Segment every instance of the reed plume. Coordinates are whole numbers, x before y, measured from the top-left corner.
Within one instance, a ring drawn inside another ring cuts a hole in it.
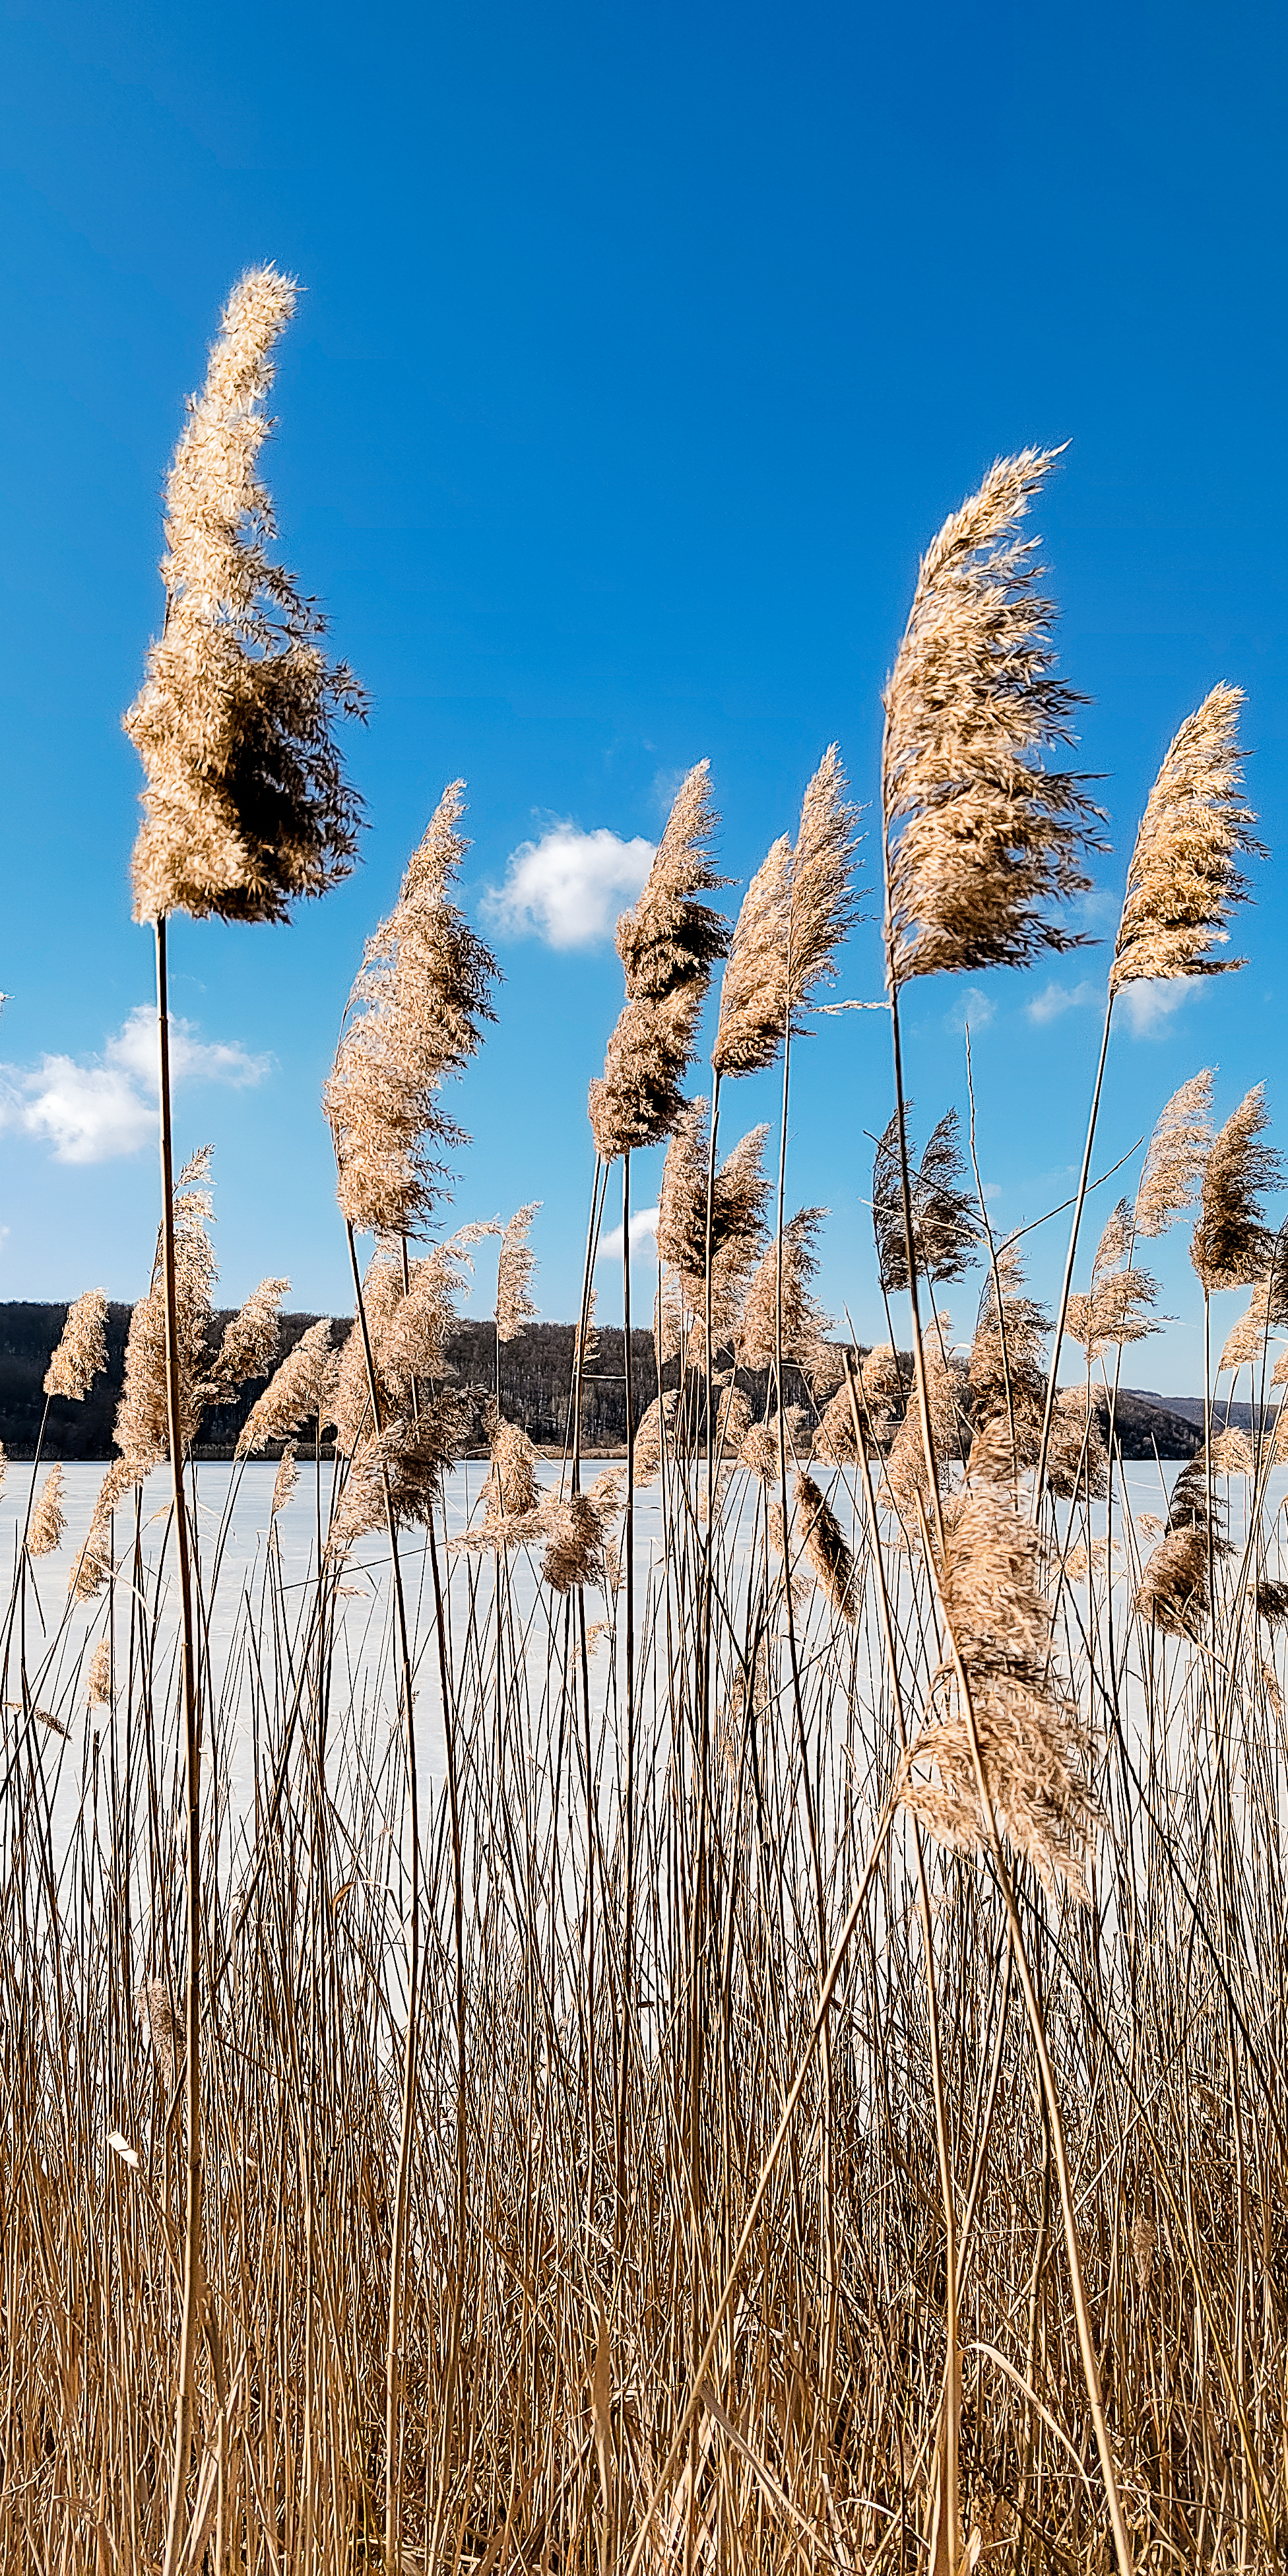
[[[712,1066],[718,1076],[739,1075],[769,1068],[788,1033],[800,1034],[800,1013],[807,1009],[819,984],[834,979],[836,949],[860,916],[852,878],[857,815],[848,801],[848,783],[836,744],[832,744],[806,790],[795,847],[784,837],[774,844],[749,887],[738,916],[724,978]]]
[[[541,1498],[535,1475],[536,1454],[525,1430],[517,1423],[498,1418],[491,1441],[489,1475],[482,1489],[489,1522],[505,1523],[525,1516],[537,1510]]]
[[[606,1163],[626,1152],[659,1143],[672,1133],[685,1108],[680,1086],[694,1055],[697,1025],[713,964],[728,945],[728,926],[721,915],[696,897],[724,883],[710,865],[709,846],[719,820],[711,802],[707,762],[702,762],[682,782],[638,903],[619,918],[615,940],[625,973],[626,1003],[608,1043],[603,1076],[589,1085],[588,1110],[597,1152]]]
[[[965,1172],[960,1150],[958,1112],[952,1107],[934,1128],[919,1166],[910,1172],[914,1264],[919,1275],[935,1286],[958,1280],[976,1260],[979,1226],[972,1199],[960,1186]],[[899,1116],[896,1110],[877,1143],[873,1167],[872,1203],[879,1286],[885,1296],[907,1289],[909,1283],[906,1230],[899,1142]],[[905,1117],[913,1104],[905,1102]]]
[[[1093,1361],[1109,1349],[1136,1342],[1161,1329],[1161,1322],[1148,1311],[1157,1303],[1158,1283],[1148,1272],[1131,1266],[1133,1215],[1131,1203],[1124,1198],[1113,1211],[1103,1231],[1093,1262],[1090,1292],[1069,1297],[1066,1330]]]
[[[1230,1555],[1232,1547],[1222,1528],[1220,1509],[1210,1495],[1209,1468],[1216,1470],[1217,1458],[1201,1448],[1179,1474],[1171,1492],[1164,1535],[1146,1562],[1134,1603],[1139,1614],[1165,1633],[1192,1640],[1200,1640],[1207,1625],[1211,1603],[1210,1571],[1213,1560]]]
[[[261,1282],[226,1326],[220,1346],[201,1391],[206,1401],[217,1403],[247,1381],[269,1376],[274,1367],[280,1342],[280,1302],[291,1286],[288,1278],[268,1278]]]
[[[1288,1321],[1285,1309],[1285,1285],[1282,1262],[1276,1261],[1266,1276],[1255,1284],[1248,1307],[1232,1329],[1221,1351],[1217,1369],[1218,1375],[1263,1361],[1270,1332]],[[1281,1383],[1277,1363],[1271,1384]]]
[[[669,1143],[660,1190],[657,1243],[659,1260],[675,1271],[682,1303],[692,1319],[687,1352],[688,1365],[698,1370],[705,1365],[708,1218],[709,1112],[706,1101],[688,1103]],[[770,1185],[762,1169],[762,1153],[768,1130],[762,1125],[743,1137],[710,1180],[710,1295],[713,1350],[726,1348],[737,1338],[748,1279],[765,1245],[764,1209]]]
[[[31,1516],[26,1539],[27,1553],[34,1558],[55,1552],[61,1542],[66,1524],[65,1515],[62,1509],[63,1469],[61,1464],[55,1464],[49,1470]]]
[[[1212,1139],[1211,1121],[1212,1073],[1204,1069],[1181,1085],[1165,1106],[1154,1129],[1136,1197],[1133,1224],[1134,1235],[1140,1239],[1154,1239],[1166,1232],[1174,1221],[1196,1204]]]
[[[609,1550],[609,1533],[618,1505],[617,1478],[611,1474],[599,1478],[589,1492],[575,1492],[549,1506],[546,1524],[549,1536],[541,1567],[542,1579],[559,1594],[591,1584],[611,1588],[615,1566]]]
[[[776,1486],[780,1478],[780,1416],[775,1410],[764,1422],[750,1422],[743,1429],[738,1453],[740,1462],[763,1486]],[[787,1406],[782,1413],[781,1434],[787,1458],[791,1459],[795,1453],[806,1419],[803,1409],[797,1406]]]
[[[119,1457],[109,1465],[99,1490],[86,1539],[75,1558],[69,1580],[69,1597],[82,1602],[95,1597],[112,1577],[111,1518],[117,1504],[141,1483],[148,1466],[137,1457]]]
[[[997,1487],[971,1488],[947,1504],[938,1593],[971,1695],[968,1716],[954,1664],[945,1658],[932,1679],[930,1719],[901,1765],[900,1797],[936,1839],[960,1850],[982,1850],[988,1845],[971,1744],[971,1715],[989,1797],[998,1824],[1050,1893],[1062,1885],[1080,1901],[1087,1901],[1085,1870],[1098,1815],[1087,1771],[1092,1746],[1076,1704],[1051,1662],[1049,1605],[1041,1583],[1042,1551],[1038,1534]],[[929,1766],[940,1775],[937,1788],[914,1776]]]
[[[796,1474],[794,1488],[799,1542],[804,1555],[834,1612],[851,1624],[857,1619],[860,1605],[857,1567],[835,1514],[815,1481],[803,1471]]]
[[[795,1362],[812,1386],[834,1386],[840,1365],[837,1352],[826,1337],[831,1325],[813,1299],[809,1286],[819,1267],[813,1241],[827,1212],[819,1207],[799,1211],[782,1229],[781,1260],[782,1353],[785,1362]],[[777,1313],[779,1293],[779,1245],[776,1239],[763,1254],[752,1276],[745,1299],[740,1340],[741,1363],[750,1369],[773,1365],[777,1352]]]
[[[1103,1496],[1108,1487],[1109,1457],[1101,1424],[1099,1407],[1089,1403],[1086,1385],[1074,1385],[1059,1391],[1053,1408],[1049,1434],[1046,1480],[1052,1494],[1067,1499],[1080,1495],[1086,1500]],[[988,1442],[988,1434],[981,1445],[980,1468],[982,1474]],[[995,1427],[994,1440],[1004,1428],[1000,1423]]]
[[[114,1697],[112,1681],[112,1660],[110,1640],[104,1636],[98,1643],[91,1661],[86,1681],[86,1699],[91,1706],[99,1705],[112,1706]]]
[[[1040,1305],[1023,1293],[1024,1271],[1016,1248],[1004,1244],[986,1278],[980,1302],[969,1364],[969,1382],[974,1438],[971,1452],[982,1434],[993,1433],[989,1456],[996,1459],[999,1441],[1006,1440],[1012,1463],[1008,1473],[1016,1474],[1036,1461],[1040,1445],[1046,1386],[1042,1360],[1049,1319]]]
[[[61,1338],[52,1356],[44,1380],[44,1392],[50,1396],[60,1396],[73,1401],[84,1401],[96,1376],[106,1368],[106,1299],[101,1289],[85,1292],[69,1309]]]
[[[1134,980],[1165,980],[1230,971],[1245,961],[1213,957],[1211,949],[1228,941],[1228,918],[1235,907],[1249,899],[1250,887],[1236,864],[1240,856],[1266,855],[1251,829],[1257,817],[1243,804],[1238,721],[1244,691],[1221,683],[1183,723],[1165,757],[1146,804],[1133,853],[1110,978],[1111,998]]]
[[[922,1334],[922,1361],[935,1459],[941,1487],[946,1483],[950,1460],[960,1453],[961,1429],[956,1380],[944,1354],[951,1320],[942,1312]],[[902,1520],[915,1526],[916,1499],[930,1500],[930,1480],[919,1413],[909,1406],[894,1434],[886,1460],[882,1499],[894,1507]]]
[[[452,893],[467,844],[455,829],[463,810],[463,782],[449,785],[404,873],[398,904],[369,940],[346,1009],[345,1024],[322,1100],[335,1145],[340,1207],[352,1227],[394,1237],[416,1234],[427,1222],[446,1181],[446,1165],[431,1154],[430,1145],[453,1148],[468,1140],[438,1102],[448,1076],[459,1073],[482,1042],[482,1022],[494,1019],[489,993],[499,970],[491,953],[470,928]]]
[[[214,1210],[206,1185],[212,1150],[204,1147],[179,1174],[173,1194],[177,1336],[178,1410],[183,1454],[187,1455],[198,1430],[207,1399],[206,1363],[212,1322],[212,1299],[217,1270],[207,1230]],[[115,1446],[133,1470],[131,1481],[136,1482],[169,1453],[165,1299],[159,1238],[150,1291],[133,1309],[127,1337],[122,1395],[117,1410],[114,1432]]]
[[[274,1483],[270,1507],[270,1523],[275,1520],[294,1492],[298,1477],[295,1445],[288,1440],[282,1451]]]
[[[135,918],[155,921],[173,910],[245,921],[283,921],[294,898],[320,895],[351,870],[357,850],[361,803],[345,778],[333,731],[337,717],[362,715],[363,697],[346,665],[329,662],[322,648],[326,621],[267,552],[275,534],[272,503],[255,467],[270,424],[263,407],[273,376],[271,353],[295,306],[296,284],[269,266],[247,271],[228,300],[202,394],[193,398],[166,485],[165,629],[149,650],[144,686],[123,721],[144,766],[143,819],[133,854]]]
[[[528,1292],[535,1268],[535,1256],[529,1240],[531,1225],[542,1202],[533,1202],[519,1209],[510,1219],[503,1232],[498,1263],[496,1303],[496,1325],[498,1341],[506,1343],[521,1334],[527,1322],[535,1318],[538,1311]]]
[[[1264,1085],[1256,1085],[1213,1139],[1204,1170],[1198,1215],[1191,1242],[1191,1262],[1206,1293],[1252,1284],[1268,1270],[1276,1255],[1276,1237],[1264,1223],[1261,1199],[1265,1192],[1282,1188],[1285,1176],[1283,1159],[1276,1149],[1259,1142],[1269,1123],[1264,1104]]]
[[[185,2053],[182,2023],[174,2007],[168,1987],[161,1979],[149,1979],[140,1989],[138,2003],[162,2084],[167,2094],[173,2090],[179,2066]]]
[[[886,858],[888,978],[893,990],[915,975],[1026,965],[1038,955],[1083,944],[1047,910],[1087,889],[1081,854],[1095,843],[1096,812],[1080,775],[1042,765],[1046,746],[1069,743],[1077,694],[1054,676],[1053,604],[1041,594],[1036,540],[1020,541],[1014,534],[1059,453],[1030,449],[995,463],[978,491],[946,521],[922,561],[908,622],[884,695],[882,810]]]
[[[268,1385],[252,1408],[237,1441],[236,1454],[239,1458],[261,1452],[273,1442],[298,1432],[304,1424],[316,1420],[321,1431],[328,1418],[339,1370],[339,1355],[333,1351],[331,1319],[321,1318],[307,1328],[299,1341],[280,1363]]]
[[[635,1434],[632,1453],[633,1484],[637,1490],[654,1482],[660,1471],[675,1401],[672,1392],[654,1397],[640,1419]]]

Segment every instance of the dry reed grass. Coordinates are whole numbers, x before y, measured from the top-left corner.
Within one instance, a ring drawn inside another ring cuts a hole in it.
[[[132,1315],[117,1447],[57,1611],[43,1569],[66,1534],[57,1467],[31,1493],[5,1622],[0,1977],[0,2566],[36,2576],[360,2576],[726,2576],[1204,2569],[1270,2576],[1288,2529],[1284,2002],[1288,1923],[1278,1416],[1246,1437],[1218,1421],[1156,1516],[1136,1501],[1091,1400],[1153,1317],[1134,1249],[1198,1203],[1197,1276],[1254,1289],[1220,1367],[1266,1369],[1283,1318],[1263,1197],[1280,1179],[1254,1093],[1211,1144],[1211,1077],[1178,1091],[1070,1309],[1086,1381],[1050,1389],[1048,1320],[964,1189],[952,1112],[909,1158],[904,1097],[878,1151],[877,1270],[891,1297],[987,1265],[968,1372],[934,1315],[906,1361],[892,1342],[842,1364],[812,1294],[819,1211],[784,1214],[790,1048],[852,914],[853,819],[834,752],[744,900],[724,979],[710,1116],[680,1093],[722,927],[709,907],[710,788],[691,772],[621,948],[628,998],[593,1114],[601,1158],[668,1135],[655,1394],[634,1431],[633,1475],[582,1486],[574,1401],[566,1466],[545,1477],[523,1429],[448,1375],[446,1339],[482,1226],[415,1250],[406,1238],[443,1196],[441,1084],[478,1043],[491,969],[451,900],[459,808],[451,790],[363,967],[329,1093],[347,1220],[382,1225],[343,1350],[320,1322],[278,1367],[248,1420],[220,1513],[192,1451],[208,1404],[273,1362],[280,1281],[264,1281],[214,1349],[205,1159],[177,1183],[174,1350],[159,1272]],[[1076,889],[1092,818],[1077,778],[1039,765],[1069,722],[1032,557],[1013,532],[1051,459],[1000,465],[929,550],[887,701],[891,979],[1068,944],[1048,907]],[[1116,973],[1204,971],[1245,843],[1228,691],[1171,753],[1140,839]],[[170,494],[247,606],[261,588],[291,618],[246,524],[270,349],[290,294],[268,271],[236,302]],[[149,804],[139,899],[271,911],[341,859],[341,839],[282,843],[278,875],[243,826],[227,761],[204,808]],[[174,1652],[173,1517],[148,1517],[140,1484],[170,1447],[197,1546],[196,1759]],[[771,1065],[783,1049],[784,1111],[772,1240],[758,1129],[716,1166],[720,1078]],[[148,684],[188,722],[205,571],[173,538],[175,652]],[[497,1343],[531,1314],[527,1206],[501,1236]],[[76,1400],[102,1356],[92,1296],[73,1308],[48,1391]],[[270,1532],[249,1575],[228,1573],[227,1532],[253,1477]],[[447,1470],[486,1419],[492,1458],[462,1531]],[[193,2031],[205,2210],[184,2281]],[[1164,957],[1164,860],[1203,888]],[[185,2312],[197,2329],[172,2514],[175,2395]],[[634,1489],[647,1487],[661,1540],[622,1569]],[[237,740],[235,671],[208,702]],[[732,1361],[770,1373],[759,1420]],[[285,1442],[274,1483],[245,1462]],[[595,1347],[586,1295],[574,1382]]]

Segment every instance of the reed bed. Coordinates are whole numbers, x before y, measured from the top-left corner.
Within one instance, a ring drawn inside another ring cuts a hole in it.
[[[625,1005],[589,1099],[595,1179],[563,1463],[552,1470],[445,1359],[456,1299],[491,1225],[444,1232],[455,1129],[440,1093],[481,1042],[495,969],[456,903],[462,791],[449,788],[358,973],[327,1094],[357,1313],[341,1350],[319,1325],[271,1376],[281,1280],[266,1279],[216,1344],[205,1159],[170,1170],[165,925],[173,910],[272,919],[350,864],[358,820],[329,728],[357,691],[267,548],[273,521],[254,467],[290,283],[264,270],[236,290],[169,488],[168,625],[130,723],[148,772],[135,892],[157,936],[163,1194],[155,1270],[133,1320],[115,1459],[88,1513],[53,1466],[24,1487],[4,1629],[0,2028],[0,2566],[105,2572],[552,2571],[1273,2569],[1288,2548],[1284,1583],[1280,1552],[1281,1244],[1263,1204],[1283,1178],[1254,1092],[1213,1138],[1208,1077],[1178,1092],[1074,1289],[1115,995],[1135,978],[1215,973],[1253,822],[1240,800],[1236,690],[1214,690],[1167,754],[1133,859],[1055,1328],[972,1186],[951,1112],[919,1158],[909,1131],[898,1004],[905,982],[1059,951],[1100,825],[1082,779],[1043,760],[1071,726],[1033,548],[1017,532],[1053,458],[1004,459],[929,548],[887,693],[879,818],[894,1104],[873,1177],[877,1283],[908,1315],[875,1352],[840,1339],[815,1298],[820,1211],[789,1206],[791,1058],[861,908],[853,809],[834,747],[730,922],[713,906],[715,813],[705,764],[684,780],[641,901],[619,926]],[[1187,1220],[1199,1293],[1248,1285],[1249,1314],[1221,1351],[1203,1453],[1144,1501],[1112,1436],[1121,1354],[1153,1325],[1140,1248]],[[580,1457],[580,1397],[597,1364],[591,1276],[606,1209],[629,1226],[632,1154],[665,1141],[653,1399],[608,1473]],[[82,1400],[102,1360],[102,1298],[86,1294],[49,1369],[49,1406]],[[497,1346],[532,1314],[528,1206],[501,1237]],[[261,1384],[230,1476],[193,1464],[204,1410]],[[780,1067],[780,1125],[720,1148],[731,1083]],[[983,1289],[967,1368],[941,1301],[973,1268]],[[707,1101],[687,1097],[713,971],[725,961]],[[1244,1368],[1259,1405],[1247,1439],[1221,1413]],[[484,1428],[492,1464],[470,1492],[455,1461]],[[228,1532],[256,1504],[263,1536],[250,1571]]]

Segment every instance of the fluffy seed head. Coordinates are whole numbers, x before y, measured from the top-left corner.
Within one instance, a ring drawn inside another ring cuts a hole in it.
[[[316,1418],[321,1426],[327,1419],[339,1369],[339,1355],[332,1350],[330,1318],[322,1318],[307,1328],[300,1340],[279,1364],[268,1386],[255,1403],[240,1434],[236,1454],[240,1457],[256,1454]]]
[[[1041,953],[1081,945],[1046,909],[1086,889],[1081,859],[1099,819],[1079,775],[1042,765],[1046,746],[1070,741],[1076,694],[1054,677],[1053,605],[1041,595],[1036,543],[1013,535],[1055,460],[1055,453],[1030,449],[995,464],[976,493],[947,520],[923,559],[909,620],[885,694],[883,814],[887,851],[887,946],[889,979],[896,988],[913,975],[1026,964]]]
[[[945,1540],[939,1583],[942,1608],[967,1680],[986,1785],[997,1823],[1051,1891],[1062,1884],[1081,1901],[1086,1899],[1085,1867],[1098,1815],[1086,1772],[1090,1748],[1076,1705],[1051,1662],[1049,1609],[1041,1581],[1040,1536],[998,1488],[988,1487],[956,1496],[945,1508]],[[986,1839],[966,1712],[955,1667],[946,1658],[932,1682],[932,1717],[903,1765],[901,1797],[936,1838],[959,1848],[981,1848]],[[938,1789],[914,1777],[928,1765],[939,1773]]]
[[[588,1109],[597,1152],[602,1160],[665,1140],[684,1112],[682,1082],[694,1055],[697,1024],[714,960],[725,952],[729,930],[722,916],[695,898],[723,883],[710,865],[709,844],[719,821],[711,802],[707,762],[690,771],[679,790],[640,899],[618,922],[617,945],[625,973],[626,1003],[606,1050],[604,1075],[589,1086]]]
[[[111,1646],[108,1637],[103,1637],[98,1643],[91,1661],[86,1682],[86,1696],[90,1705],[112,1705],[113,1701]]]
[[[1133,1222],[1134,1235],[1141,1240],[1161,1237],[1178,1216],[1196,1204],[1212,1137],[1211,1124],[1212,1073],[1205,1069],[1181,1086],[1162,1110],[1152,1137],[1137,1194]]]
[[[1284,1162],[1277,1150],[1259,1141],[1269,1124],[1264,1105],[1264,1086],[1258,1084],[1247,1095],[1213,1141],[1204,1169],[1199,1214],[1191,1242],[1191,1262],[1206,1292],[1252,1284],[1268,1270],[1276,1255],[1276,1238],[1263,1221],[1261,1194],[1284,1186]]]
[[[63,1472],[61,1464],[56,1464],[49,1469],[31,1517],[27,1538],[28,1555],[39,1557],[54,1552],[61,1543],[66,1524],[62,1506]]]
[[[519,1209],[508,1222],[502,1235],[497,1277],[496,1322],[498,1340],[505,1342],[516,1338],[538,1311],[529,1294],[530,1283],[535,1269],[535,1257],[529,1240],[531,1225],[542,1203],[533,1202]]]
[[[61,1339],[52,1356],[44,1381],[44,1393],[83,1402],[96,1375],[107,1367],[105,1330],[106,1300],[102,1290],[86,1291],[69,1309]]]
[[[1254,814],[1243,805],[1238,720],[1244,692],[1219,683],[1180,729],[1169,748],[1147,802],[1133,854],[1110,979],[1111,995],[1137,979],[1164,980],[1228,971],[1245,961],[1213,957],[1211,949],[1228,941],[1227,919],[1236,905],[1248,900],[1250,889],[1236,862],[1241,855],[1266,855],[1253,834]]]
[[[247,272],[229,297],[202,394],[194,399],[170,470],[166,498],[166,627],[149,652],[144,685],[124,721],[144,767],[143,819],[132,859],[136,918],[149,921],[175,909],[239,920],[283,920],[294,898],[320,894],[350,871],[357,849],[360,803],[345,777],[332,732],[337,716],[362,714],[363,699],[348,669],[323,654],[324,620],[267,552],[275,531],[271,502],[255,468],[269,425],[263,406],[273,375],[271,353],[294,308],[296,288],[270,266]]]
[[[482,1021],[495,1019],[489,995],[498,971],[496,961],[469,925],[451,894],[467,844],[455,829],[463,809],[463,782],[450,784],[404,874],[399,902],[369,942],[347,1006],[345,1026],[322,1100],[335,1146],[340,1207],[353,1227],[397,1238],[422,1230],[445,1183],[446,1167],[431,1149],[464,1143],[463,1131],[443,1112],[439,1096],[449,1076],[459,1073],[482,1042]]]
[[[832,744],[806,790],[795,847],[785,837],[774,844],[749,887],[735,927],[723,984],[713,1066],[720,1075],[736,1075],[764,1069],[774,1062],[789,1024],[799,1033],[798,1014],[807,1009],[819,983],[834,979],[836,950],[859,917],[853,882],[856,813],[848,801],[848,783],[837,745]]]
[[[814,1240],[827,1211],[818,1207],[799,1211],[782,1229],[782,1349],[784,1359],[796,1363],[813,1386],[834,1386],[840,1365],[836,1351],[826,1338],[830,1324],[813,1299],[809,1285],[819,1268]],[[740,1349],[742,1364],[750,1368],[768,1367],[776,1358],[779,1264],[777,1239],[769,1245],[753,1274],[744,1304]]]
[[[804,1472],[797,1472],[794,1489],[800,1547],[834,1612],[851,1623],[858,1617],[859,1591],[855,1561],[834,1513],[815,1481]]]

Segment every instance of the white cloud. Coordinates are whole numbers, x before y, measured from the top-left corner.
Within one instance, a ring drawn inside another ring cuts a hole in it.
[[[626,842],[605,828],[583,833],[571,820],[552,822],[538,840],[521,843],[508,859],[505,885],[486,894],[483,908],[499,929],[518,935],[534,933],[558,950],[585,947],[610,934],[619,911],[641,891],[654,855],[654,845],[639,837]]]
[[[635,1212],[630,1219],[631,1261],[638,1258],[645,1245],[655,1244],[659,1210],[657,1206]],[[623,1231],[620,1223],[601,1238],[597,1255],[597,1262],[614,1261],[620,1265],[623,1246]]]
[[[1126,1015],[1131,1033],[1138,1037],[1158,1034],[1186,998],[1190,988],[1186,980],[1179,979],[1150,981],[1145,980],[1130,982],[1121,991],[1118,1006]]]
[[[87,1164],[128,1156],[152,1142],[155,1133],[158,1074],[155,1013],[149,1005],[139,1005],[97,1056],[83,1061],[64,1054],[45,1055],[34,1067],[0,1066],[0,1128],[15,1129],[47,1144],[61,1163]],[[171,1074],[175,1083],[210,1082],[241,1088],[258,1084],[270,1069],[270,1058],[254,1057],[235,1043],[202,1041],[191,1023],[171,1017]]]
[[[1070,1010],[1093,1005],[1102,998],[1103,989],[1090,980],[1084,979],[1074,986],[1064,986],[1052,981],[1026,1005],[1026,1016],[1036,1025],[1046,1025]]]
[[[968,1027],[973,1034],[990,1025],[996,1014],[996,1005],[990,996],[979,987],[969,986],[953,1004],[946,1015],[945,1026],[954,1033],[963,1034]]]

